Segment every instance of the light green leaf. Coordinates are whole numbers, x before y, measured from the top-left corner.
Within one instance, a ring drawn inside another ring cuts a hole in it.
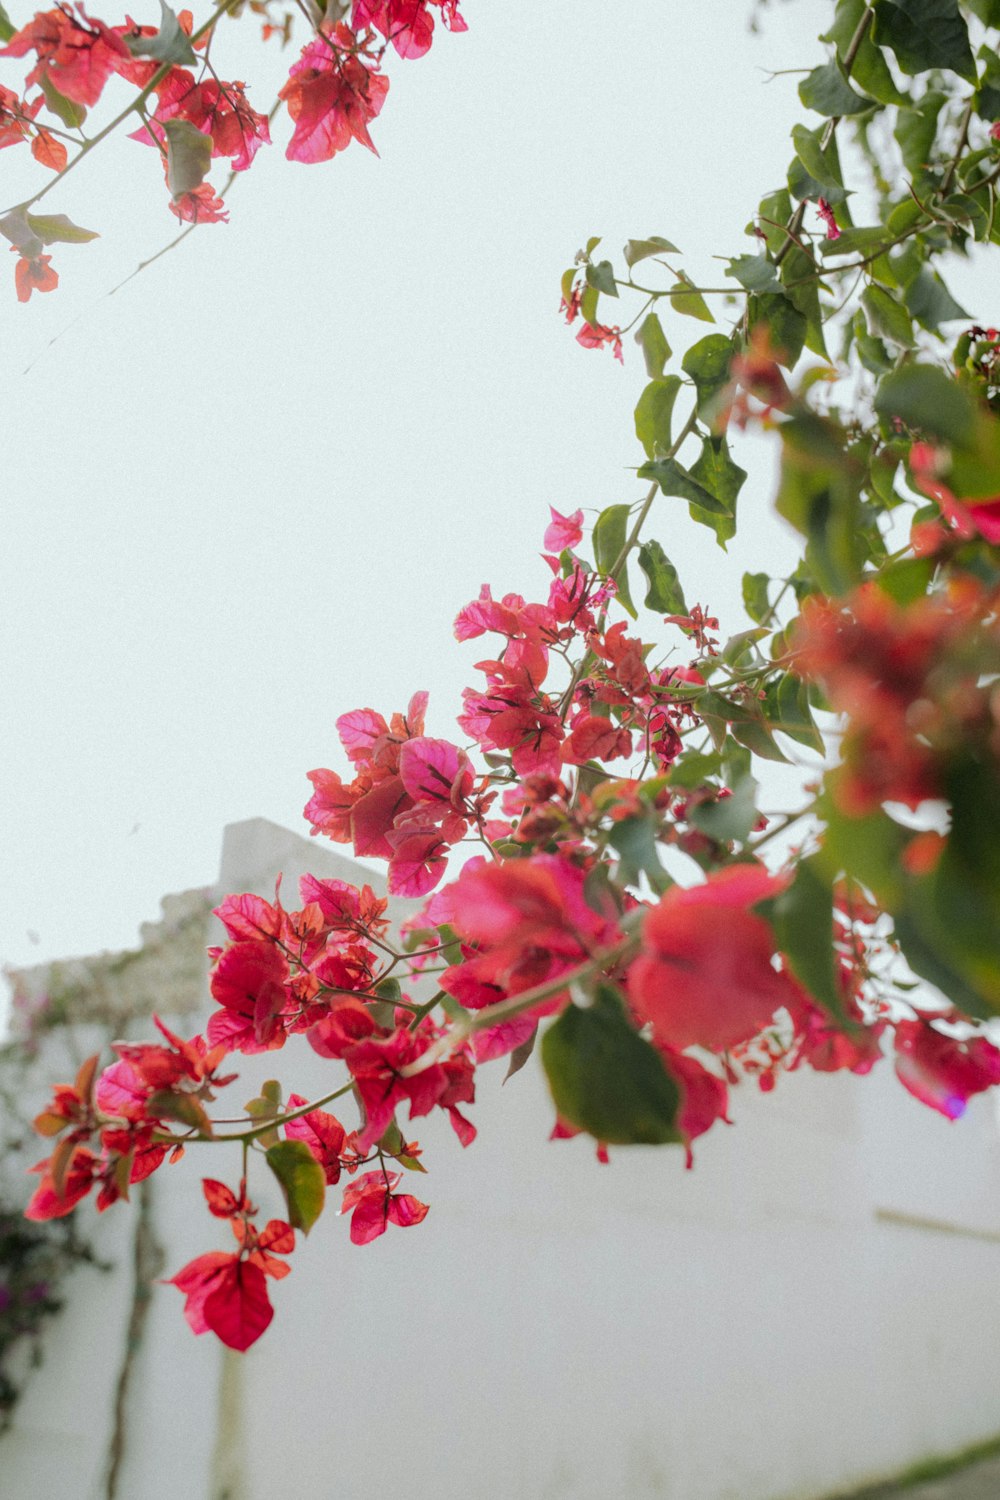
[[[743,255],[730,260],[726,274],[732,276],[746,289],[753,292],[780,291],[777,268],[766,256],[767,255]]]
[[[679,272],[678,278],[670,292],[670,304],[675,311],[698,320],[714,323],[715,319],[700,293],[694,288],[694,284],[684,272]]]
[[[976,410],[974,398],[938,367],[913,362],[883,377],[875,395],[875,409],[880,416],[889,419],[896,417],[924,434],[961,445],[972,439]]]
[[[90,231],[74,224],[67,216],[61,214],[51,215],[39,215],[27,213],[27,222],[32,231],[46,245],[54,243],[85,243],[99,237],[98,232]]]
[[[766,573],[753,573],[745,572],[742,579],[742,593],[745,610],[751,619],[759,623],[768,616],[770,607],[768,593],[770,578]]]
[[[669,376],[662,379],[654,379],[647,386],[640,397],[634,415],[636,435],[643,446],[648,457],[653,458],[657,452],[666,452],[671,444],[671,419],[676,397],[681,387],[681,379],[677,376]]]
[[[187,120],[171,119],[163,122],[163,129],[167,139],[167,182],[169,190],[174,198],[195,190],[204,180],[211,163],[212,142],[210,136],[204,134]]]
[[[133,56],[151,58],[161,63],[189,66],[194,65],[197,59],[188,36],[181,28],[176,14],[164,1],[160,0],[161,20],[159,29],[153,37],[125,35],[124,40]]]
[[[613,267],[610,261],[605,260],[595,264],[588,264],[585,272],[587,284],[599,291],[614,297],[619,297]]]
[[[624,257],[627,264],[630,268],[637,263],[645,259],[666,253],[679,254],[679,250],[672,242],[660,237],[654,236],[646,239],[629,240],[624,249]]]
[[[869,334],[873,337],[886,339],[902,348],[913,348],[914,342],[912,322],[905,308],[885,289],[873,283],[868,286],[860,299],[866,320]]]
[[[687,350],[682,360],[682,370],[695,382],[699,415],[706,414],[710,417],[713,398],[728,384],[730,364],[735,351],[732,339],[721,334],[706,335]]]
[[[11,39],[16,33],[16,29],[11,22],[6,10],[1,2],[0,5],[0,41],[5,43]]]
[[[61,93],[51,80],[47,73],[43,72],[40,81],[47,108],[53,112],[68,128],[77,128],[86,121],[87,111],[83,105]]]
[[[636,342],[642,350],[648,376],[652,379],[661,378],[666,363],[670,358],[671,350],[662,328],[660,320],[656,313],[651,312],[645,318],[635,335]]]

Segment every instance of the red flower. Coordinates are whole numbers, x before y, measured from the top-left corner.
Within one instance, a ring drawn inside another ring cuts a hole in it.
[[[57,288],[59,281],[58,275],[51,267],[51,259],[49,255],[42,254],[35,258],[20,256],[15,267],[15,281],[18,300],[23,303],[29,301],[33,291],[47,292]],[[12,247],[13,253],[17,253],[16,247]]]
[[[242,1351],[250,1347],[269,1325],[274,1315],[268,1294],[265,1272],[257,1265],[235,1253],[210,1252],[195,1259],[168,1281],[185,1294],[185,1317],[195,1334],[213,1331],[227,1347]]]
[[[816,205],[818,214],[823,221],[826,229],[826,237],[832,241],[839,238],[842,231],[838,225],[832,208],[825,198],[819,197]]]
[[[207,182],[203,182],[196,188],[171,199],[168,205],[171,212],[181,221],[196,224],[202,223],[229,222],[229,213],[224,208],[223,200],[216,196],[214,188]]]
[[[610,345],[618,362],[623,363],[623,353],[620,327],[616,326],[592,325],[585,322],[576,336],[576,340],[582,347],[596,349]]]
[[[334,1115],[319,1109],[310,1111],[284,1125],[285,1135],[290,1139],[303,1141],[323,1170],[327,1184],[334,1185],[339,1179],[344,1162],[346,1135],[344,1128]],[[287,1109],[292,1110],[299,1108],[307,1102],[302,1096],[291,1094],[287,1101]]]
[[[630,967],[627,987],[634,1009],[641,1020],[651,1022],[658,1040],[679,1049],[697,1045],[721,1052],[757,1034],[792,996],[788,979],[773,968],[774,940],[769,923],[748,908],[780,892],[786,881],[770,875],[762,866],[746,864],[713,872],[704,884],[687,889],[674,886],[648,914],[643,925],[643,951]]]
[[[915,485],[922,493],[935,500],[960,537],[967,538],[978,533],[994,544],[1000,544],[1000,495],[960,500],[937,475],[944,456],[927,443],[914,443],[910,451],[909,464]]]

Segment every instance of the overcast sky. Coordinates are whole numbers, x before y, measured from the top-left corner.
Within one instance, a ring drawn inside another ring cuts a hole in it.
[[[548,575],[538,556],[548,505],[592,511],[639,496],[631,412],[645,379],[640,355],[630,343],[623,370],[606,351],[584,352],[557,315],[559,277],[590,234],[603,234],[615,254],[626,238],[661,233],[680,246],[691,275],[719,284],[722,256],[750,248],[742,232],[761,195],[782,182],[798,107],[795,75],[768,81],[765,69],[814,67],[830,5],[813,0],[769,6],[758,38],[733,0],[638,0],[625,8],[599,0],[465,0],[468,34],[440,33],[428,58],[391,67],[391,94],[373,130],[380,159],[356,146],[326,165],[286,162],[287,120],[231,197],[232,223],[206,227],[111,298],[104,295],[173,234],[155,153],[123,138],[104,145],[45,202],[103,235],[90,245],[55,248],[60,290],[18,305],[11,280],[1,286],[3,535],[0,645],[5,726],[0,781],[0,959],[14,965],[129,945],[164,893],[213,881],[225,823],[262,815],[301,831],[309,768],[342,765],[333,721],[351,707],[401,708],[415,688],[431,690],[430,732],[448,735],[482,643],[459,646],[450,635],[454,614],[484,583],[544,598]],[[728,558],[669,500],[651,530],[677,562],[686,591],[739,629],[738,582],[744,568],[778,568],[791,543],[768,509],[772,456],[762,444],[741,438],[735,455],[750,471],[740,536]],[[213,58],[266,110],[297,51],[260,46],[250,17],[219,32]],[[0,154],[0,196],[12,202],[21,192],[21,151]],[[679,352],[708,328],[667,313],[668,336]],[[20,85],[22,65],[0,59],[0,83]],[[996,309],[965,302],[976,316],[995,321]]]

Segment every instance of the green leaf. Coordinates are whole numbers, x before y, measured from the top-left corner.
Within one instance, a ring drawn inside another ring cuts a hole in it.
[[[325,1181],[324,1172],[303,1141],[296,1140],[283,1140],[267,1149],[266,1160],[282,1189],[288,1209],[288,1223],[307,1234],[323,1210],[325,1198]]]
[[[680,254],[678,248],[670,241],[658,236],[653,236],[646,239],[629,240],[624,248],[624,256],[626,263],[630,268],[637,263],[645,259],[666,253]]]
[[[726,551],[726,543],[736,533],[736,506],[739,493],[748,474],[731,459],[725,435],[715,437],[709,436],[704,440],[701,453],[690,471],[691,477],[726,509],[723,513],[716,511],[699,514],[705,508],[695,501],[691,507],[691,514],[693,519],[712,528],[720,545]]]
[[[544,1035],[541,1045],[542,1060],[558,1115],[608,1145],[677,1143],[681,1137],[675,1122],[681,1099],[677,1085],[669,1075],[659,1054],[629,1023],[619,998],[609,986],[601,985],[590,1009],[570,1006]]]
[[[149,57],[159,62],[175,65],[194,65],[197,59],[188,36],[181,28],[176,14],[164,1],[160,0],[161,22],[159,29],[153,37],[141,36],[136,37],[126,35],[123,39],[134,57]]]
[[[833,902],[832,885],[820,859],[814,856],[798,863],[793,881],[773,902],[772,917],[778,949],[784,953],[794,974],[809,993],[827,1012],[839,1018],[844,1014],[836,978],[833,947]]]
[[[820,143],[825,129],[823,125],[812,131],[802,124],[793,127],[792,138],[801,170],[797,170],[794,160],[789,170],[789,190],[796,199],[824,197],[833,205],[846,201],[847,194],[843,184],[835,135],[824,148]]]
[[[585,272],[587,284],[599,291],[614,297],[619,296],[612,263],[606,260],[595,264],[588,264]]]
[[[759,227],[764,236],[768,251],[773,254],[785,244],[788,238],[785,227],[792,213],[790,196],[787,189],[783,188],[765,196],[760,203],[757,216],[757,224],[748,226],[748,233],[752,233],[755,227]]]
[[[860,576],[861,563],[857,531],[861,473],[857,462],[846,450],[846,437],[838,425],[813,413],[804,412],[786,422],[781,429],[783,452],[777,507],[780,514],[808,538],[806,560],[822,589],[836,595],[850,589]]]
[[[16,29],[11,22],[6,10],[1,2],[0,4],[0,42],[8,42],[16,33]]]
[[[623,552],[626,540],[630,507],[626,504],[618,504],[606,508],[599,516],[592,533],[597,569],[606,576],[610,576]],[[617,573],[617,598],[634,620],[636,612],[631,598],[626,567],[624,562]]]
[[[767,328],[770,346],[778,362],[789,369],[794,367],[801,355],[804,345],[808,326],[806,319],[785,293],[760,295],[750,298],[748,308],[750,333],[761,323]]]
[[[1000,28],[1000,0],[965,0],[968,9],[972,11],[986,26],[993,28]]]
[[[168,1089],[155,1091],[149,1098],[147,1103],[151,1118],[176,1121],[186,1125],[196,1130],[205,1137],[211,1137],[213,1133],[211,1121],[200,1102],[191,1094],[177,1093]]]
[[[167,139],[167,186],[174,199],[194,190],[203,182],[211,164],[212,140],[187,120],[171,119],[163,122],[163,129]]]
[[[0,219],[0,234],[5,238],[27,259],[35,259],[41,254],[44,247],[41,240],[30,227],[24,207],[12,210]]]
[[[656,837],[656,825],[647,817],[626,818],[614,824],[607,840],[619,856],[618,878],[620,883],[633,886],[638,884],[640,875],[645,874],[653,889],[658,892],[662,891],[669,882],[661,865]]]
[[[971,440],[975,423],[976,407],[973,397],[938,367],[911,362],[885,376],[878,386],[875,398],[875,411],[885,419],[899,418],[909,426],[929,436],[961,445]]]
[[[735,351],[732,339],[722,334],[706,335],[687,350],[682,360],[682,369],[695,383],[697,394],[698,414],[712,416],[711,407],[714,397],[728,384],[730,364]]]
[[[675,311],[698,320],[714,323],[715,319],[700,293],[694,288],[694,284],[684,272],[678,272],[678,278],[670,292],[670,304]]]
[[[908,604],[924,596],[928,589],[934,572],[934,562],[927,558],[904,558],[882,568],[877,577],[878,587],[898,603]]]
[[[845,229],[836,240],[825,239],[821,247],[824,258],[831,259],[846,255],[857,255],[870,256],[877,253],[892,237],[883,226],[863,226]]]
[[[641,544],[638,555],[639,566],[646,575],[648,587],[644,603],[646,607],[658,613],[687,615],[688,611],[676,570],[664,552],[659,542],[651,540]]]
[[[903,156],[904,164],[909,174],[918,181],[926,176],[932,158],[939,114],[945,101],[945,95],[936,91],[929,91],[914,108],[901,109],[898,113],[894,134]]]
[[[599,293],[595,288],[586,284],[581,294],[580,305],[580,312],[585,322],[595,328],[598,324],[598,309]]]
[[[40,81],[47,108],[55,114],[68,128],[77,128],[85,122],[88,113],[84,106],[61,93],[52,82],[47,73],[43,73]]]
[[[785,673],[776,683],[769,686],[764,706],[765,716],[773,729],[784,733],[797,742],[821,754],[825,751],[824,739],[814,721],[809,703],[807,685],[792,674]]]
[[[85,243],[99,237],[98,233],[76,226],[66,215],[39,215],[27,213],[27,222],[32,231],[46,245],[54,243]]]
[[[624,548],[631,506],[624,504],[617,504],[606,508],[601,512],[593,529],[593,540],[597,569],[606,577],[614,567]]]
[[[635,409],[634,417],[636,434],[649,458],[656,456],[657,451],[666,452],[671,444],[671,417],[676,397],[681,387],[680,377],[671,375],[665,378],[652,380],[642,393]]]
[[[745,610],[751,619],[759,623],[767,617],[770,609],[768,596],[769,576],[765,573],[753,573],[745,572],[742,579],[742,593]]]
[[[873,283],[867,287],[860,300],[870,336],[885,339],[904,348],[913,348],[914,342],[912,322],[906,310],[889,291]]]
[[[661,377],[666,363],[670,358],[671,350],[663,331],[659,316],[651,312],[646,317],[635,335],[635,340],[642,350],[649,379],[657,379]]]
[[[780,291],[777,268],[765,254],[759,255],[745,255],[733,258],[729,262],[726,274],[732,276],[746,289],[753,292]]]
[[[800,99],[805,106],[824,116],[839,117],[860,113],[874,107],[874,101],[856,92],[849,83],[842,67],[837,60],[832,61],[813,70],[799,86],[798,92]]]
[[[586,243],[584,255],[589,258],[602,241],[602,236],[594,236],[589,238]]]
[[[701,510],[727,516],[731,514],[727,507],[696,481],[675,459],[658,458],[644,464],[637,472],[639,478],[654,480],[658,483],[663,494],[677,496],[695,505]]]
[[[976,82],[976,72],[966,24],[959,11],[958,0],[875,0],[874,38],[878,45],[892,49],[902,70],[913,77],[935,68],[949,69],[970,82]]]
[[[865,32],[851,68],[851,77],[865,92],[882,104],[904,106],[911,101],[897,89],[890,70],[880,49],[872,40],[870,33]],[[843,64],[865,7],[865,0],[839,0],[832,28],[823,39],[836,45],[839,60]]]
[[[933,332],[938,332],[941,323],[960,319],[968,321],[970,316],[953,297],[937,272],[923,267],[905,287],[904,300],[909,311],[921,326]]]
[[[819,297],[820,284],[815,266],[809,256],[794,246],[782,262],[780,275],[789,298],[806,320],[805,342],[809,349],[824,359],[828,357],[825,342],[822,310]]]
[[[746,776],[736,783],[730,796],[694,805],[690,810],[689,819],[700,831],[719,842],[727,843],[733,841],[745,843],[758,820],[759,815],[756,803],[758,784],[752,776]]]

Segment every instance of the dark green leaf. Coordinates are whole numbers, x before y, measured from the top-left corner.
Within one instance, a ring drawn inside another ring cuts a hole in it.
[[[912,316],[925,328],[936,333],[943,321],[968,320],[970,316],[952,296],[937,272],[924,267],[905,287],[904,300]]]
[[[774,686],[769,687],[764,710],[771,727],[784,733],[797,742],[821,754],[825,748],[822,736],[814,721],[809,703],[807,687],[800,679],[791,674],[785,673]]]
[[[884,104],[904,106],[909,102],[908,97],[897,89],[886,61],[879,47],[873,42],[869,31],[864,34],[851,69],[851,79],[873,98]],[[836,45],[839,60],[843,64],[865,8],[865,0],[838,0],[835,18],[830,30],[823,39]]]
[[[659,613],[687,615],[688,611],[676,570],[664,552],[659,542],[652,540],[641,544],[638,556],[639,564],[647,579],[648,587],[644,602],[646,607]]]
[[[860,575],[860,558],[857,529],[861,474],[859,465],[846,450],[844,434],[836,424],[811,413],[802,413],[784,424],[781,430],[783,445],[781,474],[777,506],[779,513],[808,538],[806,560],[821,587],[828,593],[839,594],[851,588]]]
[[[867,257],[877,253],[892,237],[883,226],[864,226],[845,229],[836,240],[826,239],[821,248],[825,259],[832,259],[844,255],[861,255]]]
[[[832,204],[843,203],[847,197],[842,178],[835,135],[824,148],[820,141],[826,127],[809,130],[805,125],[795,125],[791,133],[796,152],[796,158],[789,170],[789,189],[793,197],[799,199],[823,196]],[[797,160],[800,170],[795,170]]]
[[[636,342],[642,350],[649,379],[657,379],[661,377],[666,363],[670,357],[671,350],[663,331],[659,316],[651,312],[646,317],[635,335]]]
[[[774,901],[772,911],[777,945],[785,955],[794,974],[817,1003],[834,1016],[841,1017],[843,1012],[835,971],[833,945],[833,904],[832,885],[820,860],[815,856],[798,863],[793,881]]]
[[[936,91],[929,91],[914,108],[903,109],[899,111],[894,133],[901,150],[907,171],[916,181],[925,176],[933,155],[933,150],[937,129],[938,116],[945,101],[945,95]]]
[[[689,472],[691,477],[727,510],[721,513],[716,511],[699,514],[705,508],[695,501],[691,507],[692,518],[711,527],[715,532],[719,544],[726,550],[726,543],[736,532],[736,506],[739,493],[748,474],[731,459],[725,435],[708,437],[704,440],[701,453]]]
[[[862,112],[873,107],[873,101],[855,91],[849,83],[839,62],[832,60],[830,62],[813,70],[799,86],[799,97],[805,106],[824,116],[847,116]]]
[[[325,1199],[325,1173],[302,1140],[283,1140],[267,1149],[266,1160],[282,1189],[288,1209],[288,1223],[307,1234],[321,1213]]]
[[[730,260],[726,274],[731,275],[746,289],[753,292],[779,291],[778,273],[774,263],[763,255],[743,255]]]
[[[649,458],[653,458],[659,452],[666,452],[671,444],[671,417],[676,397],[681,387],[681,379],[677,376],[670,376],[652,380],[642,393],[635,409],[634,417],[636,434]]]
[[[784,293],[755,296],[749,299],[749,325],[751,333],[759,324],[766,326],[769,337],[769,344],[778,362],[789,369],[794,367],[802,353],[807,331],[807,319]]]
[[[682,370],[695,382],[699,415],[705,414],[710,417],[713,398],[728,384],[730,364],[735,351],[732,339],[721,334],[706,335],[687,350],[682,360]]]
[[[694,288],[694,284],[684,272],[679,272],[678,278],[670,292],[670,304],[675,311],[701,321],[714,322],[715,320],[701,294]]]
[[[176,198],[193,191],[201,185],[210,167],[212,147],[211,137],[204,134],[188,121],[174,118],[163,122],[163,129],[167,139],[167,184],[172,196]]]
[[[957,0],[876,0],[874,38],[880,46],[888,46],[893,52],[902,70],[912,76],[937,68],[949,69],[970,82],[976,82],[975,65],[969,42],[967,26],[960,13]]]
[[[810,350],[823,358],[827,357],[819,292],[820,283],[817,269],[808,255],[797,247],[793,247],[781,264],[781,278],[790,299],[806,321],[805,341]]]
[[[658,255],[666,253],[680,254],[677,247],[669,241],[660,237],[654,236],[646,239],[629,240],[624,249],[624,257],[627,265],[631,267],[640,261]]]
[[[61,243],[85,243],[99,237],[97,233],[75,225],[66,215],[39,215],[28,213],[27,222],[30,228],[44,244]]]
[[[756,801],[758,783],[748,775],[737,782],[730,796],[696,804],[692,807],[689,816],[691,823],[708,836],[719,842],[746,842],[759,817]]]
[[[659,1053],[629,1023],[620,1000],[609,986],[601,986],[590,1009],[570,1006],[542,1037],[542,1059],[558,1115],[607,1144],[661,1144],[681,1140],[675,1121],[680,1102],[678,1086],[668,1074]]]
[[[675,459],[658,458],[644,464],[638,471],[638,478],[655,480],[665,495],[675,495],[695,505],[701,510],[729,516],[729,510],[687,472]]]
[[[887,375],[880,383],[875,396],[875,410],[885,419],[899,418],[910,427],[947,442],[962,444],[972,439],[976,410],[974,398],[938,367],[912,362]]]
[[[870,336],[885,339],[903,348],[913,348],[914,342],[912,322],[906,310],[889,291],[873,283],[866,288],[860,299]]]
[[[596,264],[588,264],[585,273],[587,283],[598,291],[618,298],[618,292],[613,267],[610,261],[605,260]]]
[[[176,13],[161,0],[161,21],[159,29],[152,37],[126,35],[123,39],[134,57],[149,57],[161,63],[190,66],[195,64],[197,59],[188,36],[181,28]]]

